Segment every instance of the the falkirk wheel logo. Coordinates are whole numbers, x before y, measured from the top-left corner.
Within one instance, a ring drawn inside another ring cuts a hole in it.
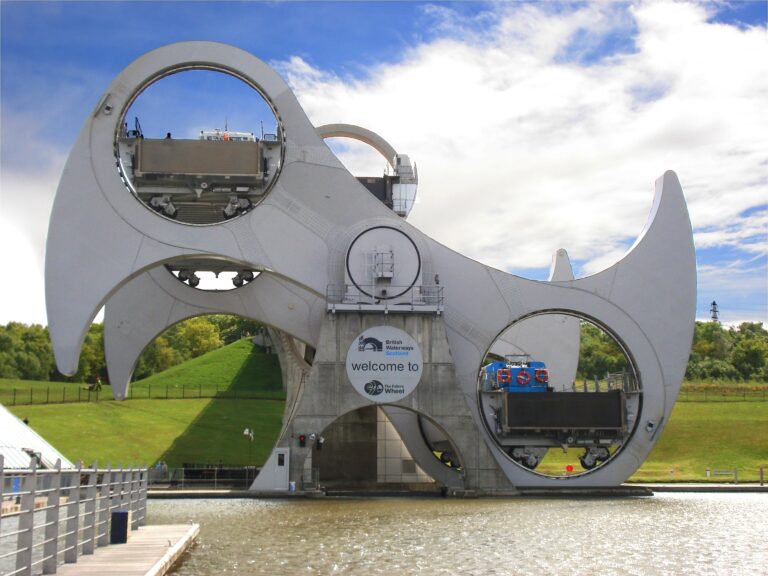
[[[372,337],[365,337],[360,336],[358,340],[358,350],[361,352],[368,350],[376,352],[381,352],[383,349],[383,343],[376,338]]]
[[[364,385],[364,391],[368,394],[372,396],[377,396],[381,394],[384,390],[384,385],[380,381],[376,380],[372,380]]]

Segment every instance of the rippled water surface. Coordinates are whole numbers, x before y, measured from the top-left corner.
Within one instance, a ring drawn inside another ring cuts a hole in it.
[[[507,575],[638,575],[687,574],[768,575],[768,494],[668,494],[645,498],[597,499],[532,499],[474,500],[434,499],[223,500],[177,500],[149,501],[150,524],[194,522],[202,524],[199,542],[173,572],[175,576],[229,574],[258,575],[332,574]]]

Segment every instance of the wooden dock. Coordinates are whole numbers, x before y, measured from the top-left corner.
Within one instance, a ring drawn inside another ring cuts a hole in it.
[[[94,554],[79,556],[77,563],[60,565],[56,573],[60,576],[84,576],[109,574],[111,576],[162,576],[171,569],[174,564],[195,541],[199,533],[199,524],[187,525],[148,525],[131,532],[127,544],[114,544],[98,548]]]

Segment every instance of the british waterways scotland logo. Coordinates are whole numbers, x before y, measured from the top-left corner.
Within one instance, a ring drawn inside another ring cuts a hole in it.
[[[358,340],[358,351],[363,352],[369,350],[376,352],[381,352],[383,349],[383,343],[379,340],[375,338],[371,337],[366,337],[360,336]]]

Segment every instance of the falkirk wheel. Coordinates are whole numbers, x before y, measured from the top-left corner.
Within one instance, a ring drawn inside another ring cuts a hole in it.
[[[549,282],[528,280],[482,265],[435,242],[403,219],[417,180],[409,161],[371,131],[345,125],[313,126],[282,77],[253,55],[222,43],[186,42],[159,48],[137,59],[115,78],[87,119],[69,157],[53,205],[46,254],[46,291],[50,334],[59,371],[74,374],[87,328],[99,309],[105,306],[105,353],[116,399],[124,398],[136,359],[145,345],[168,326],[194,315],[225,312],[256,319],[267,324],[281,365],[287,398],[283,427],[271,455],[251,489],[287,491],[290,481],[301,484],[318,453],[315,443],[336,422],[357,411],[375,409],[386,415],[413,459],[438,482],[450,488],[488,494],[513,492],[517,488],[582,488],[615,486],[625,481],[645,460],[668,420],[685,372],[693,330],[696,280],[692,234],[682,189],[673,171],[660,176],[647,225],[629,252],[616,264],[593,276],[573,280],[565,251],[556,253]],[[240,79],[263,95],[279,123],[270,140],[233,142],[218,142],[144,139],[126,129],[125,114],[140,92],[167,75],[195,69],[220,71]],[[581,320],[595,324],[613,338],[627,358],[628,368],[622,379],[603,390],[573,388]],[[370,144],[390,160],[395,176],[385,182],[387,206],[346,170],[323,140],[335,136],[354,137]],[[543,452],[571,446],[583,449],[584,470],[565,475],[546,474],[535,468]],[[191,209],[179,215],[169,192],[183,189],[209,201],[221,218],[204,225]],[[194,270],[235,271],[239,289],[208,293],[194,288]],[[532,360],[546,354],[548,371]],[[450,452],[450,461],[441,463],[433,454]],[[502,367],[491,373],[491,359]]]

